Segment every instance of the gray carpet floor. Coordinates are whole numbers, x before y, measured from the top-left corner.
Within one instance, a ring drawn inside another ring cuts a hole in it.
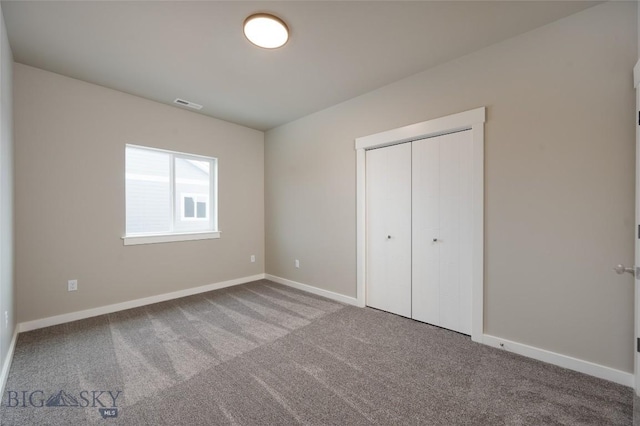
[[[475,343],[466,336],[376,310],[351,307],[267,281],[260,281],[235,287],[20,334],[0,410],[0,421],[7,425],[225,425],[366,425],[371,424],[394,425],[632,425],[633,391],[625,387]]]

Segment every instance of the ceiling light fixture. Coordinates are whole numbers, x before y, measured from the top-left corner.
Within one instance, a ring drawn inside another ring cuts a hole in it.
[[[263,48],[272,49],[278,48],[282,46],[288,41],[289,33],[287,25],[280,19],[272,15],[263,13],[259,13],[249,16],[244,23],[244,34],[249,41],[255,45]]]

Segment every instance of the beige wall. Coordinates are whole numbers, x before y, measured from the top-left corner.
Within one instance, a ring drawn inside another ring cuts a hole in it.
[[[3,16],[0,8],[0,367],[5,363],[15,328],[14,301],[14,239],[13,220],[14,216],[13,187],[14,178],[13,165],[13,147],[12,86],[12,76],[13,58],[7,35]],[[4,317],[6,311],[8,322]]]
[[[16,64],[14,70],[15,98],[15,175],[16,207],[16,268],[18,321],[26,321],[264,273],[264,133],[23,65]],[[125,219],[124,190],[124,156],[126,143],[130,143],[215,157],[219,159],[219,225],[222,235],[221,239],[131,246],[123,246]],[[68,279],[79,279],[79,291],[67,292]],[[253,253],[257,256],[256,264],[248,261]]]
[[[633,264],[634,204],[634,93],[631,73],[637,56],[636,5],[632,2],[611,2],[591,9],[267,132],[265,142],[265,172],[267,273],[350,296],[356,295],[355,138],[485,105],[488,109],[485,137],[485,333],[630,372],[633,368],[633,283],[630,276],[616,276],[610,268],[617,263]],[[294,258],[301,260],[301,269],[294,269]]]

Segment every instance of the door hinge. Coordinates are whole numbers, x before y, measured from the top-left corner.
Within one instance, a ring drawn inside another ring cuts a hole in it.
[[[640,111],[638,111],[638,124],[640,127]]]
[[[637,352],[640,352],[640,338],[637,338]]]

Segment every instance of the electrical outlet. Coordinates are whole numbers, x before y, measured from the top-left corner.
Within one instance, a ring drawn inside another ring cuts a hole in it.
[[[78,288],[78,280],[69,280],[68,283],[68,291],[76,291]]]
[[[295,259],[295,268],[300,268],[300,261],[297,259]]]
[[[250,258],[250,260],[253,264],[256,260],[256,259],[255,255],[251,255]]]

